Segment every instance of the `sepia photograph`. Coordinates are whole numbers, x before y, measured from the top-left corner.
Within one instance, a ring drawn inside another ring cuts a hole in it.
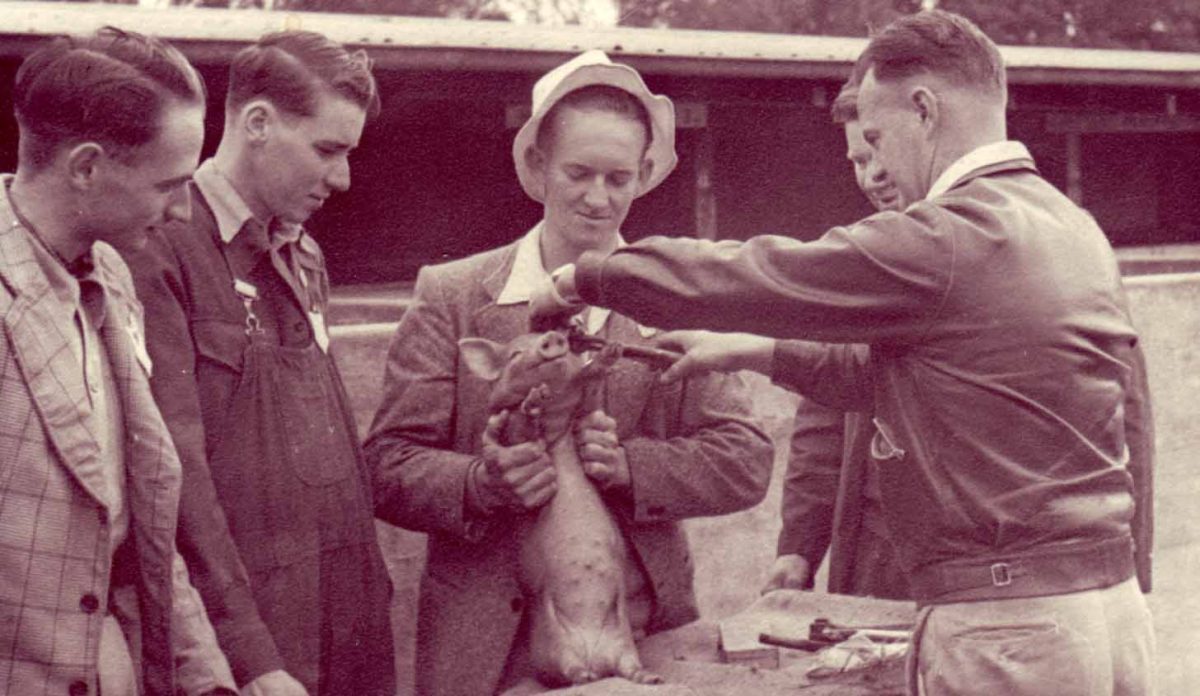
[[[1200,1],[1180,0],[0,0],[0,696],[1186,696],[1200,692],[1200,475],[1190,469],[1200,438],[1200,168]]]

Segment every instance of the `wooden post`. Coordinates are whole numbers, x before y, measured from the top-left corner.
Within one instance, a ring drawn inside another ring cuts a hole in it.
[[[695,234],[699,239],[717,240],[717,206],[714,185],[714,172],[715,146],[712,130],[708,126],[699,129],[699,139],[696,151],[695,168]]]
[[[1081,135],[1078,131],[1065,133],[1067,149],[1067,174],[1066,193],[1071,200],[1078,205],[1083,205],[1081,154]]]
[[[700,102],[680,101],[675,103],[676,129],[697,132],[697,145],[694,158],[695,166],[694,191],[695,196],[694,211],[694,233],[697,238],[714,240],[717,236],[716,205],[714,186],[714,138],[709,125],[709,112],[708,105]]]

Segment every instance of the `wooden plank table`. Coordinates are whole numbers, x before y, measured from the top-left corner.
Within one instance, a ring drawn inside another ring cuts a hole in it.
[[[813,653],[779,647],[777,668],[722,662],[720,645],[722,635],[729,643],[765,631],[785,637],[806,638],[810,621],[822,616],[840,624],[872,625],[911,623],[916,613],[912,603],[787,590],[778,590],[758,599],[752,606],[719,623],[705,619],[646,638],[638,645],[644,666],[664,677],[663,685],[637,685],[622,679],[611,678],[586,685],[540,692],[562,696],[790,696],[801,693],[807,696],[901,696],[905,693],[903,661],[894,661],[878,667],[819,680],[806,676],[805,672],[819,660]],[[512,694],[535,693],[539,690],[517,689]]]

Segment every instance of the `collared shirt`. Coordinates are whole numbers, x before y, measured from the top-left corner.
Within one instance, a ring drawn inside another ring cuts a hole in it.
[[[220,237],[224,243],[229,244],[246,227],[247,223],[256,219],[245,200],[235,189],[225,174],[220,171],[214,160],[210,159],[200,165],[192,178],[209,205],[216,220]],[[270,227],[272,246],[278,247],[284,244],[298,241],[302,233],[302,226],[291,223],[278,223]],[[267,223],[257,221],[262,229],[267,229]]]
[[[495,303],[499,305],[511,305],[529,302],[535,288],[551,283],[550,272],[544,266],[541,254],[540,241],[545,221],[541,221],[530,230],[519,242],[509,276]],[[590,307],[586,310],[585,319],[586,330],[590,334],[596,334],[604,325],[611,312],[608,308]],[[625,240],[618,235],[618,248],[626,246]]]
[[[940,176],[935,180],[925,198],[930,201],[946,192],[965,176],[975,170],[1003,162],[1019,159],[1033,159],[1025,145],[1018,141],[1007,140],[991,143],[978,147],[961,157],[944,170]]]
[[[127,536],[129,523],[124,487],[125,470],[121,407],[118,390],[99,331],[105,320],[103,285],[94,278],[95,269],[76,280],[35,235],[30,234],[34,256],[59,303],[61,326],[72,326],[73,330],[67,331],[67,343],[80,366],[91,409],[87,417],[88,427],[97,439],[102,477],[106,485],[106,503],[111,524],[110,553],[114,553]],[[97,663],[101,690],[106,693],[131,693],[137,682],[130,650],[117,620],[110,613],[102,622]]]
[[[99,332],[104,320],[104,287],[93,278],[94,270],[79,280],[71,275],[35,235],[31,235],[33,253],[59,303],[61,325],[74,327],[67,334],[67,342],[80,367],[91,410],[87,422],[99,445],[102,471],[108,493],[106,501],[112,526],[110,545],[114,551],[124,539],[128,529],[128,515],[124,495],[124,445],[121,424],[122,415],[118,391]]]
[[[271,264],[287,286],[304,312],[314,337],[324,351],[328,346],[328,337],[323,310],[320,289],[311,286],[322,281],[312,271],[311,267],[306,271],[300,256],[306,254],[302,240],[304,232],[302,225],[285,222],[277,218],[265,222],[256,218],[243,198],[213,160],[209,159],[198,168],[193,177],[195,184],[211,210],[217,224],[219,238],[230,248],[229,257],[236,277],[248,282],[250,273],[263,252],[268,254]]]

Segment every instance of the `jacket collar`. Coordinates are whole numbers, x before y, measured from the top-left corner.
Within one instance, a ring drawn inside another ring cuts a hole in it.
[[[491,268],[486,270],[481,282],[481,286],[493,304],[499,297],[511,273],[516,257],[519,243],[511,243],[496,250],[497,256],[495,263],[490,264]]]
[[[550,284],[550,274],[543,265],[540,242],[545,230],[545,223],[541,220],[516,243],[512,262],[501,290],[494,298],[495,303],[502,306],[528,303],[534,291],[540,286]],[[587,331],[594,334],[604,325],[611,313],[607,308],[589,307],[585,313]],[[619,234],[617,242],[619,248],[628,245]]]
[[[1009,140],[991,143],[978,147],[961,157],[944,170],[933,183],[924,199],[929,200],[937,198],[953,188],[979,176],[1011,169],[1031,169],[1036,171],[1033,159],[1027,148],[1021,142]]]
[[[0,233],[2,253],[0,253],[0,281],[10,288],[14,295],[24,295],[32,297],[39,297],[52,290],[32,247],[33,242],[13,209],[8,194],[8,190],[13,178],[12,174],[5,174],[0,179]]]
[[[0,257],[0,281],[10,288],[14,295],[24,295],[37,299],[48,292],[54,292],[41,261],[41,256],[49,256],[49,252],[40,255],[35,247],[38,243],[24,225],[14,209],[7,191],[13,179],[13,174],[2,174],[0,178],[0,235],[3,239]],[[96,254],[93,248],[93,266],[87,275],[104,287],[106,294],[115,292],[117,296],[124,298],[124,294],[118,290],[120,286],[104,254]],[[72,295],[77,298],[77,289]],[[67,273],[66,269],[55,269]]]
[[[15,214],[7,194],[7,186],[11,179],[4,179],[0,191],[0,281],[11,291],[12,301],[4,308],[3,321],[12,356],[26,379],[30,395],[42,419],[44,431],[58,453],[64,466],[73,473],[79,484],[104,505],[107,487],[100,468],[98,443],[85,424],[88,411],[87,396],[76,359],[62,330],[63,316],[60,298],[55,294],[35,254],[34,241]],[[96,271],[98,280],[106,277],[98,262]]]

